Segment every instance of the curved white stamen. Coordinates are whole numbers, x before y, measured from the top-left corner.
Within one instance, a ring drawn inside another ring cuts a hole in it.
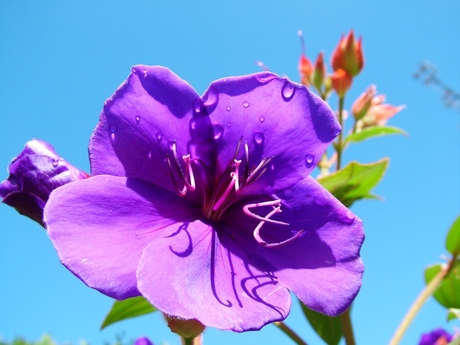
[[[247,182],[249,182],[254,179],[254,180],[261,176],[265,171],[266,169],[261,172],[258,176],[255,176],[258,172],[264,168],[272,159],[274,157],[270,157],[268,158],[264,158],[254,170],[249,175],[247,179]]]
[[[214,204],[213,209],[213,211],[216,211],[224,202],[230,194],[232,189],[235,188],[235,192],[239,190],[239,166],[242,160],[238,160],[234,159],[235,165],[235,171],[229,174],[232,178],[224,193],[221,196],[218,201]]]
[[[243,211],[244,211],[246,215],[250,216],[259,220],[262,222],[267,222],[275,224],[285,225],[289,225],[289,223],[287,223],[270,219],[269,218],[276,213],[281,212],[281,203],[280,205],[281,200],[272,200],[274,201],[260,202],[261,203],[248,204],[243,207]],[[263,217],[260,216],[251,212],[249,209],[256,207],[261,207],[264,206],[274,206],[274,210],[271,211],[267,216]]]
[[[195,184],[195,180],[193,170],[191,165],[190,154],[186,155],[185,155],[182,157],[184,161],[186,168],[186,173],[187,175],[184,181],[186,185],[189,190],[194,191],[196,187]],[[187,180],[188,177],[190,180],[190,184]]]
[[[177,182],[174,176],[174,173],[172,167],[171,161],[169,155],[167,155],[166,158],[168,165],[168,166],[170,173],[174,186],[178,192],[180,196],[185,196],[187,191],[187,186],[186,188],[185,184],[181,191],[181,189],[179,189]]]

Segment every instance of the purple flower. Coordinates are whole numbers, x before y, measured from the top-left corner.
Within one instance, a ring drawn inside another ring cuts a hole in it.
[[[62,263],[89,286],[116,299],[123,299],[141,294],[164,313],[186,319],[197,319],[206,326],[239,331],[259,329],[267,323],[287,318],[291,304],[290,290],[311,309],[330,315],[340,314],[351,304],[361,285],[363,266],[359,253],[364,236],[361,221],[309,176],[327,146],[341,130],[329,106],[304,87],[268,72],[239,77],[230,77],[214,81],[202,97],[187,83],[164,67],[135,66],[128,78],[105,104],[89,146],[92,175],[97,176],[61,187],[53,192],[45,209],[45,222]]]
[[[439,328],[440,329],[436,329],[429,333],[423,334],[420,340],[419,345],[446,345],[453,340],[453,336],[443,329]]]
[[[141,337],[137,339],[134,343],[134,345],[153,345],[153,344],[150,340],[149,338],[145,337]]]
[[[12,161],[9,166],[9,177],[0,184],[0,196],[3,202],[10,206],[14,207],[18,212],[34,220],[43,226],[43,210],[51,192],[58,187],[68,183],[89,177],[86,173],[77,169],[57,155],[52,146],[41,140],[34,139],[26,143],[22,152],[16,157]]]

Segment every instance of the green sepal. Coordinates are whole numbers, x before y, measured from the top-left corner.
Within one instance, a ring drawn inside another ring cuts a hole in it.
[[[456,256],[460,254],[460,215],[455,221],[451,227],[447,235],[446,240],[446,248],[452,255]]]
[[[460,320],[460,309],[456,308],[449,308],[448,311],[447,317],[447,321],[452,321],[450,320],[456,319]]]
[[[347,207],[349,207],[356,201],[367,198],[372,198],[374,199],[379,198],[369,192],[380,182],[388,166],[389,160],[387,157],[376,162],[368,164],[361,164],[357,162],[351,162],[344,168],[327,176],[318,179],[318,182],[330,192]]]
[[[142,296],[138,296],[121,301],[115,301],[111,309],[105,318],[100,328],[103,329],[108,326],[119,321],[139,316],[157,311],[157,309],[153,306]]]
[[[460,261],[457,260],[454,265],[454,266],[448,274],[443,280],[436,291],[434,292],[433,297],[442,305],[447,308],[453,308],[460,309]],[[441,271],[443,264],[435,264],[430,266],[425,269],[425,279],[426,285]]]
[[[301,306],[304,314],[312,327],[319,336],[329,345],[338,345],[342,337],[342,331],[340,319],[339,317],[332,317],[313,311],[307,307],[300,301]]]
[[[401,129],[396,127],[388,126],[373,126],[362,129],[360,132],[356,132],[347,136],[345,140],[345,144],[353,142],[360,142],[374,137],[390,135],[400,134],[408,136],[408,133]]]

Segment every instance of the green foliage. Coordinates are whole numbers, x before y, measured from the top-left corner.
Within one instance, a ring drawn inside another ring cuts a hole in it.
[[[396,134],[409,135],[405,131],[399,128],[390,126],[373,126],[371,127],[365,128],[359,132],[353,133],[346,137],[345,144],[348,144],[354,142],[359,142],[375,137],[381,136],[392,135]]]
[[[356,201],[367,198],[377,198],[377,196],[371,194],[370,192],[379,182],[382,178],[388,166],[389,160],[387,157],[376,162],[368,164],[363,164],[356,162],[352,162],[342,169],[318,180],[323,186],[347,207],[349,207]]]
[[[448,311],[447,320],[450,321],[454,319],[456,319],[460,320],[460,309],[454,308],[449,308]]]
[[[15,339],[10,342],[7,342],[0,339],[0,345],[57,345],[55,341],[48,335],[44,335],[41,339],[35,342],[26,341],[24,338],[20,337],[15,338]]]
[[[148,302],[142,295],[138,297],[131,298],[121,301],[115,301],[111,309],[104,320],[101,326],[101,330],[109,325],[125,319],[131,318],[143,315],[154,312],[158,310]]]
[[[329,345],[338,345],[342,336],[342,331],[340,319],[339,317],[330,317],[326,315],[313,311],[306,307],[303,303],[299,301],[301,305],[302,310],[310,324],[318,335]]]
[[[442,305],[447,308],[460,308],[460,261],[457,260],[454,265],[454,266],[447,276],[445,277],[440,285],[433,295],[436,300]],[[436,264],[428,267],[425,271],[425,280],[427,284],[440,272],[443,266],[442,264]]]
[[[459,216],[451,227],[447,235],[446,240],[446,248],[452,255],[456,256],[460,254],[460,216]]]

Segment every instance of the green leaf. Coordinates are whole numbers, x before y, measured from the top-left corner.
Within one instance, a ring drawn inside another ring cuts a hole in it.
[[[319,183],[329,191],[346,206],[349,207],[356,201],[366,198],[379,198],[369,193],[379,182],[382,178],[388,166],[389,162],[389,158],[385,158],[376,162],[368,164],[361,164],[357,162],[352,162],[342,169],[322,178],[318,179]]]
[[[339,317],[330,317],[326,315],[313,311],[306,307],[303,303],[299,301],[301,304],[302,309],[306,317],[310,324],[318,335],[329,345],[335,345],[339,344],[342,334],[340,319]]]
[[[448,233],[446,240],[446,248],[449,252],[455,256],[457,256],[460,252],[460,216],[459,216],[451,227]]]
[[[447,308],[455,308],[460,309],[460,261],[457,260],[453,267],[449,273],[444,279],[441,283],[439,287],[433,295],[436,300],[442,305]],[[439,273],[442,268],[442,264],[436,264],[426,268],[425,273],[425,281],[427,284]]]
[[[396,127],[386,126],[374,126],[365,128],[359,132],[353,133],[346,137],[345,144],[353,142],[360,142],[374,137],[381,136],[392,135],[396,134],[409,135],[405,131],[401,129]]]
[[[150,313],[155,312],[157,309],[148,302],[143,296],[131,298],[121,301],[115,301],[111,309],[104,320],[100,328],[103,329],[109,325],[125,319],[131,318]]]
[[[450,321],[454,319],[459,319],[460,321],[460,309],[456,308],[449,308],[448,310],[447,321]]]

